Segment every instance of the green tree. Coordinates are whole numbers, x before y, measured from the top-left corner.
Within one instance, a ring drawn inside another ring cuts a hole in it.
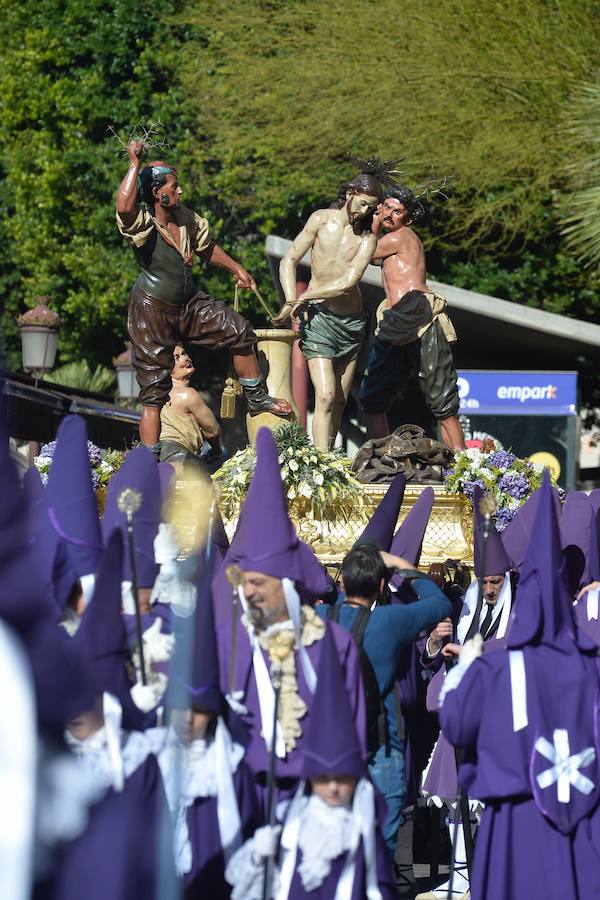
[[[172,139],[176,141],[181,127],[173,55],[186,33],[165,23],[165,16],[178,10],[178,4],[167,0],[133,3],[128,0],[40,0],[4,0],[3,23],[10,37],[0,50],[0,114],[3,125],[0,135],[0,226],[4,237],[0,257],[0,291],[4,306],[2,324],[15,357],[15,316],[35,294],[49,294],[64,320],[59,346],[62,361],[82,358],[107,364],[123,344],[127,292],[135,276],[135,265],[116,230],[114,219],[114,193],[127,164],[107,130],[110,123],[122,131],[145,115],[170,121]]]

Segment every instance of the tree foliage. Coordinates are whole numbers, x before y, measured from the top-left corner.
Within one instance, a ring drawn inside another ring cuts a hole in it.
[[[44,0],[40,3],[4,0],[2,21],[11,39],[4,42],[0,56],[0,175],[3,189],[0,198],[0,226],[4,235],[0,261],[0,289],[4,302],[3,327],[10,338],[15,332],[14,315],[36,294],[49,294],[65,322],[59,343],[63,361],[82,357],[107,363],[122,343],[127,293],[136,269],[116,230],[114,220],[114,193],[126,166],[115,141],[106,134],[109,123],[121,129],[138,120],[141,115],[167,116],[176,133],[178,124],[176,83],[170,77],[174,39],[160,17],[172,12],[175,4],[162,0],[132,4],[129,0]]]
[[[598,268],[600,264],[600,76],[592,82],[585,82],[578,86],[565,111],[563,130],[567,142],[574,147],[574,153],[567,165],[567,181],[565,189],[558,197],[557,204],[562,217],[563,231],[567,239],[566,244],[585,265]]]
[[[537,0],[524,4],[518,0],[402,0],[380,0],[376,7],[358,0],[289,0],[285,2],[232,0],[225,7],[216,0],[198,3],[193,0],[187,6],[187,19],[203,32],[203,53],[187,51],[183,79],[196,114],[198,142],[193,156],[223,195],[236,198],[239,212],[266,231],[298,214],[300,205],[322,205],[334,198],[336,185],[350,170],[343,158],[348,151],[406,156],[407,179],[419,182],[433,170],[455,174],[456,194],[443,219],[445,235],[436,234],[436,242],[465,249],[485,244],[499,248],[522,244],[544,230],[544,205],[564,176],[565,138],[558,128],[563,108],[574,88],[596,66],[600,24],[597,4],[588,0]]]

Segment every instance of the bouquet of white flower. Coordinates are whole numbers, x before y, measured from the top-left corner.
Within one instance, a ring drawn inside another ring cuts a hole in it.
[[[300,426],[293,423],[286,423],[278,428],[274,433],[286,496],[290,502],[306,500],[318,517],[334,520],[362,506],[362,491],[351,470],[351,462],[339,450],[323,451],[311,445],[307,434]],[[217,486],[222,512],[228,519],[237,516],[252,477],[256,461],[255,447],[249,447],[231,457],[213,476]]]

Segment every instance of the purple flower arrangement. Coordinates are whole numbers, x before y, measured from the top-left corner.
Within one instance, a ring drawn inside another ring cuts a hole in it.
[[[121,466],[125,456],[124,452],[108,449],[102,449],[89,440],[87,446],[93,490],[98,490],[105,487],[112,476]],[[48,476],[53,460],[57,442],[53,441],[42,446],[39,454],[34,460],[34,464],[40,473],[41,479],[44,485],[48,482]]]
[[[517,510],[542,483],[543,467],[526,459],[520,459],[510,451],[493,448],[489,452],[476,448],[469,448],[463,451],[456,451],[453,466],[444,472],[444,477],[446,490],[451,493],[461,493],[472,500],[476,485],[486,492],[492,493],[496,501],[497,507],[494,517],[496,529],[503,532],[513,518]]]

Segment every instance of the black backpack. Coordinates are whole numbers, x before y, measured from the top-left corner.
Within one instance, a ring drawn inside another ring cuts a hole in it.
[[[364,635],[369,621],[370,609],[361,606],[354,618],[350,631],[359,649],[359,655],[365,695],[367,730],[367,750],[369,755],[374,754],[380,747],[385,746],[388,753],[390,748],[389,732],[386,711],[375,673],[370,660],[363,646]],[[399,699],[394,687],[393,695],[396,718],[400,739],[404,733],[403,722],[399,707]],[[327,618],[339,624],[339,616],[342,604],[328,607]]]

